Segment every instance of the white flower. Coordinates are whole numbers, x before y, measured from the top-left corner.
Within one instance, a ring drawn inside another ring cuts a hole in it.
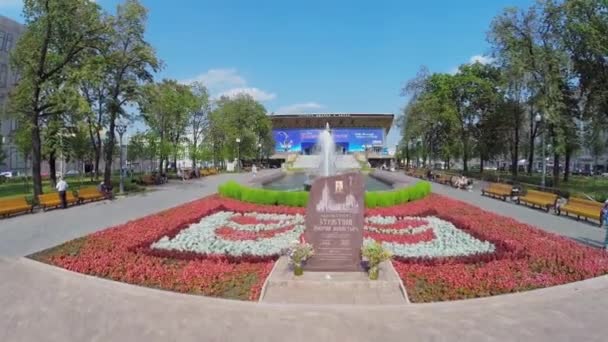
[[[426,217],[425,220],[428,220],[429,224],[432,228],[436,238],[430,241],[426,241],[413,244],[402,244],[390,242],[382,242],[383,246],[392,252],[395,256],[406,257],[423,257],[427,258],[442,257],[465,256],[478,254],[493,253],[496,247],[491,243],[487,241],[482,241],[457,228],[451,223],[435,217]],[[374,241],[368,238],[364,240],[367,243]]]
[[[232,256],[242,256],[246,255],[259,256],[271,256],[278,255],[289,246],[291,242],[298,239],[304,230],[303,219],[302,215],[286,215],[264,214],[264,220],[283,220],[283,226],[271,225],[276,229],[294,224],[293,229],[277,234],[270,238],[254,240],[246,240],[236,241],[223,239],[215,234],[215,230],[222,227],[235,227],[230,220],[235,214],[231,212],[219,212],[204,218],[199,222],[191,225],[179,233],[172,239],[164,237],[152,244],[150,248],[207,254],[216,254]],[[240,225],[243,230],[257,231],[266,230],[254,224],[250,229],[242,228],[250,225]],[[259,215],[253,213],[250,215]]]

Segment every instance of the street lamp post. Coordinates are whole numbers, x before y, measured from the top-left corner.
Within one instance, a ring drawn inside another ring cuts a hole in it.
[[[398,149],[399,145],[397,144],[395,144],[394,161],[395,159],[395,169],[398,169],[399,167],[399,160]]]
[[[545,148],[546,150],[545,143],[545,139],[544,128],[543,126],[543,130],[541,133],[541,138],[542,160],[542,170],[541,183],[541,187],[544,188],[546,184],[546,163]],[[535,117],[535,121],[537,125],[541,124],[542,120],[542,116],[538,112]]]
[[[240,172],[240,144],[241,140],[240,138],[236,138],[237,148],[237,172]]]
[[[258,143],[258,164],[261,164],[262,146],[262,144],[260,143]]]
[[[126,131],[127,127],[126,123],[118,123],[116,126],[116,130],[119,135],[119,139],[120,151],[119,155],[120,171],[120,176],[119,193],[122,194],[124,193],[124,180],[123,159],[123,136]]]
[[[422,139],[419,136],[416,141],[416,161],[417,167],[420,167],[420,162],[421,146],[419,148],[419,145],[421,145]]]

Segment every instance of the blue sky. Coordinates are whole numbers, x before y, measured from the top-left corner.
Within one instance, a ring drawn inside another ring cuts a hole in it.
[[[459,65],[490,52],[485,36],[492,18],[504,8],[511,6],[528,7],[532,0],[406,1],[278,1],[250,1],[142,0],[143,4],[150,10],[147,36],[166,65],[159,77],[204,81],[215,95],[248,92],[262,102],[270,112],[389,112],[398,114],[407,100],[399,95],[404,82],[414,76],[421,65],[427,65],[431,71],[450,72]],[[20,21],[20,0],[0,0],[0,13]],[[113,12],[118,0],[97,0],[105,8]],[[397,133],[390,136],[391,145],[397,140]]]

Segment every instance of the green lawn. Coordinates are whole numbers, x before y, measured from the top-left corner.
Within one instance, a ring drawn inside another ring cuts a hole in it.
[[[26,196],[31,202],[33,189],[31,178],[24,182],[23,180],[18,182],[14,181],[10,181],[2,184],[0,184],[0,198],[22,197]],[[83,187],[92,186],[96,186],[100,184],[101,180],[94,180],[92,181],[88,178],[70,177],[66,179],[70,190],[74,190],[76,191]],[[131,182],[131,178],[125,178],[125,191],[130,192],[136,192],[144,189]],[[54,188],[50,185],[50,180],[43,181],[43,192],[46,193],[54,191]],[[112,183],[114,185],[114,192],[118,191],[119,178],[113,178]]]

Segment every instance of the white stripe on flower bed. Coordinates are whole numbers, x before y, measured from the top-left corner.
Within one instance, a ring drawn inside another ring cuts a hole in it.
[[[233,227],[230,220],[235,214],[231,212],[219,212],[203,218],[200,222],[193,224],[181,231],[172,240],[166,236],[151,245],[151,248],[194,253],[234,256],[238,257],[247,255],[256,256],[271,256],[278,255],[289,246],[291,242],[298,239],[304,230],[303,219],[302,215],[284,215],[262,214],[258,219],[290,222],[294,224],[294,229],[281,233],[269,238],[254,240],[244,240],[238,241],[226,240],[216,235],[215,230],[222,227]]]
[[[413,228],[404,228],[400,229],[382,228],[371,226],[365,226],[365,230],[371,232],[383,234],[402,235],[409,235],[418,234],[423,232],[433,227],[429,224],[425,225]]]
[[[224,226],[229,227],[235,230],[258,232],[279,229],[291,225],[304,224],[304,217],[301,215],[282,215],[269,214],[247,213],[241,216],[253,217],[260,221],[277,221],[277,223],[268,223],[246,224],[240,224],[231,220],[229,220],[242,215],[234,212],[233,214]]]
[[[402,244],[387,242],[382,242],[383,246],[391,251],[395,256],[402,257],[421,257],[428,258],[443,257],[466,256],[478,254],[493,253],[496,247],[491,243],[487,241],[482,241],[457,228],[451,223],[435,217],[425,217],[424,219],[428,221],[433,230],[436,237],[435,240],[413,244]],[[396,222],[397,218],[386,217],[383,224],[390,224]],[[367,238],[365,242],[368,243],[374,240]],[[375,223],[380,223],[378,219]]]

